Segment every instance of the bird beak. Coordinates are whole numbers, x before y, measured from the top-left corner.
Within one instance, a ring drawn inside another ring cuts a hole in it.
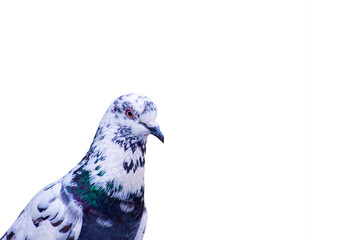
[[[149,128],[151,134],[155,136],[164,143],[164,136],[162,132],[160,130],[159,126],[155,127]]]
[[[150,134],[154,135],[156,137],[164,143],[164,136],[162,132],[161,133],[159,125],[155,122],[147,122],[149,123],[145,124],[146,128],[150,131]]]

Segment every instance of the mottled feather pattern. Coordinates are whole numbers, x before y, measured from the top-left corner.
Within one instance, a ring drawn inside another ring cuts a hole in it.
[[[39,192],[28,204],[11,227],[0,240],[90,240],[94,239],[141,240],[145,232],[147,215],[144,200],[144,175],[146,144],[147,138],[150,133],[164,142],[164,138],[155,120],[156,116],[156,106],[149,98],[136,94],[128,94],[120,97],[111,104],[101,121],[89,150],[79,164],[61,179],[49,185]]]

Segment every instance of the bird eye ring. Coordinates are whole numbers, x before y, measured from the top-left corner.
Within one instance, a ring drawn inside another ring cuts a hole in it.
[[[127,109],[126,112],[126,116],[129,118],[133,118],[134,116],[133,112],[129,109]]]

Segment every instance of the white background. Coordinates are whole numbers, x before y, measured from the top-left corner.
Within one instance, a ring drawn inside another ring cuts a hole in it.
[[[279,0],[231,1],[192,0],[172,1],[14,1],[2,0],[0,4],[0,144],[1,160],[0,234],[6,231],[34,194],[47,184],[59,178],[79,162],[89,147],[101,117],[112,100],[127,92],[140,92],[152,98],[158,107],[158,121],[165,136],[165,145],[149,136],[146,172],[146,201],[149,217],[145,240],[210,239],[274,239],[279,240],[360,239],[360,233],[360,151],[359,74],[360,58],[360,2],[347,0],[329,1],[322,0],[300,1]]]

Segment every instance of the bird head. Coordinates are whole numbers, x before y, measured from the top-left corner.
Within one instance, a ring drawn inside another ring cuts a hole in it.
[[[113,102],[109,108],[110,117],[111,122],[117,126],[117,133],[121,137],[144,137],[146,138],[149,134],[153,135],[163,142],[164,142],[164,137],[157,122],[155,121],[157,113],[156,105],[152,101],[152,100],[145,96],[137,94],[127,94],[120,97]]]

